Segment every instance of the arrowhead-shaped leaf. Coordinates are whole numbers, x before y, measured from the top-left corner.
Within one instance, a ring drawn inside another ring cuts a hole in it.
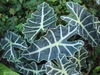
[[[28,42],[32,43],[36,37],[38,33],[42,31],[43,32],[47,30],[48,28],[52,28],[56,26],[56,20],[57,22],[56,14],[54,14],[54,12],[53,8],[50,7],[47,3],[43,2],[42,4],[38,6],[37,10],[33,13],[32,12],[31,18],[27,19],[26,25],[25,23],[23,26],[24,30],[23,28],[23,33],[27,39],[28,41]]]
[[[37,66],[38,65],[34,62],[33,62],[29,64],[24,65],[26,64],[20,63],[16,65],[16,66],[20,73],[22,73],[24,75],[44,75],[45,73],[45,66],[44,65],[40,66],[41,65]]]
[[[42,61],[43,60],[48,60],[46,61],[51,60],[57,58],[57,57],[59,53],[63,53],[67,56],[73,56],[76,51],[80,49],[79,48],[83,46],[84,44],[84,42],[80,40],[76,41],[67,41],[68,39],[77,33],[78,27],[79,26],[71,26],[69,25],[65,26],[59,25],[57,28],[48,30],[48,33],[40,39],[39,40],[34,42],[29,48],[28,50],[24,51],[23,56],[24,57],[28,59],[29,60],[34,60],[38,62]]]
[[[77,52],[76,53],[73,57],[70,58],[71,61],[77,64],[78,64],[76,70],[81,73],[81,69],[82,67],[86,68],[87,66],[86,62],[87,54],[88,54],[87,50],[83,47],[82,49]]]
[[[97,31],[94,27],[94,16],[87,12],[84,7],[81,6],[77,3],[72,2],[67,2],[66,4],[69,11],[70,9],[70,12],[75,16],[73,18],[68,16],[61,16],[62,20],[66,20],[65,21],[69,23],[67,24],[74,25],[78,25],[79,27],[79,29],[78,34],[82,36],[84,38],[89,41],[89,43],[93,46],[97,46],[100,41],[100,36],[97,32]]]
[[[18,54],[16,54],[17,52],[15,49],[15,48],[23,50],[26,50],[27,48],[26,42],[21,39],[21,37],[16,34],[12,32],[9,32],[9,31],[5,34],[5,38],[1,39],[1,45],[2,49],[6,50],[5,51],[3,55],[3,58],[7,58],[8,61],[15,62],[16,61],[18,56],[17,55],[19,55],[19,51]]]
[[[46,71],[47,75],[79,75],[79,73],[75,70],[76,66],[74,62],[73,64],[70,60],[67,59],[65,55],[59,55],[57,59],[57,64],[56,66],[53,62],[49,61],[46,63]]]

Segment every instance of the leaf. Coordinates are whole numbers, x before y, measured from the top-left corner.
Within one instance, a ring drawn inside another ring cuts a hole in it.
[[[2,14],[0,12],[0,20],[2,18]]]
[[[76,69],[77,71],[81,73],[81,69],[82,67],[86,68],[87,67],[86,60],[87,56],[88,58],[87,54],[89,53],[87,51],[83,46],[82,49],[77,52],[73,57],[70,57],[70,60],[74,63],[78,64],[77,68]]]
[[[22,23],[18,23],[20,24],[16,25],[16,29],[20,31],[22,31]]]
[[[100,71],[99,73],[100,69],[100,66],[97,66],[93,71],[93,75],[100,75]]]
[[[58,0],[47,0],[51,2],[56,2]]]
[[[29,64],[24,65],[26,64],[20,63],[16,65],[16,66],[20,73],[22,73],[24,75],[44,75],[45,71],[45,66],[44,65],[40,66],[41,65],[37,66],[38,65],[34,62],[33,62]]]
[[[0,63],[0,75],[19,75],[19,74],[13,71],[4,65]]]
[[[3,50],[4,48],[5,52],[3,55],[3,58],[7,58],[8,61],[15,62],[17,59],[17,53],[16,55],[17,50],[21,49],[19,50],[26,50],[27,48],[26,42],[22,40],[20,36],[12,32],[8,31],[5,35],[5,38],[2,38],[1,41],[1,46]],[[14,48],[19,48],[16,50],[17,49]]]
[[[42,4],[38,6],[36,11],[33,13],[32,12],[31,18],[28,18],[26,24],[23,25],[23,29],[24,27],[23,32],[23,33],[25,36],[26,39],[27,37],[28,42],[32,43],[36,37],[39,32],[45,32],[48,28],[52,28],[55,27],[57,19],[56,17],[56,13],[55,15],[54,12],[53,8],[50,7],[47,3],[43,2]]]
[[[79,27],[78,34],[84,38],[84,39],[88,40],[89,43],[93,46],[97,46],[100,41],[100,36],[97,32],[97,31],[94,27],[94,16],[89,13],[84,9],[86,8],[84,8],[78,4],[76,3],[70,2],[67,2],[66,4],[69,11],[70,9],[70,11],[74,16],[74,18],[67,16],[61,16],[61,19],[67,22],[69,23],[67,24],[74,25],[78,25]]]
[[[97,3],[100,4],[100,0],[96,0]]]
[[[6,0],[6,2],[9,2],[9,0]]]
[[[13,15],[17,12],[16,11],[14,8],[10,8],[9,13]]]
[[[23,0],[19,0],[21,4],[23,1]]]
[[[16,12],[20,11],[22,6],[20,5],[22,4],[17,4],[16,7]],[[24,0],[19,0],[22,1]],[[19,16],[21,16],[20,14]],[[21,3],[21,2],[20,1],[20,3]]]
[[[36,41],[30,46],[28,50],[24,51],[22,55],[29,60],[37,60],[35,61],[39,62],[43,60],[47,60],[47,61],[57,58],[57,57],[59,53],[63,53],[67,55],[65,56],[73,56],[76,51],[85,44],[84,43],[84,42],[80,40],[76,41],[67,41],[68,39],[77,33],[78,27],[79,26],[68,26],[70,25],[65,26],[59,25],[57,28],[53,29],[49,29],[47,34],[37,41]]]
[[[73,0],[73,1],[78,3],[82,3],[82,1],[80,0]]]
[[[59,55],[57,59],[58,64],[57,62],[58,66],[53,63],[50,61],[49,60],[46,64],[46,71],[47,75],[79,75],[79,73],[75,70],[76,66],[75,63],[73,63],[65,57],[67,56],[65,55]]]
[[[100,35],[100,22],[97,17],[94,17],[94,27],[97,31]]]

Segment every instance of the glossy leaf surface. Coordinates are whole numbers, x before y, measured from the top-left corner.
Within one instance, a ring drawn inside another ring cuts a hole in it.
[[[67,59],[65,55],[59,55],[57,59],[57,65],[55,65],[54,63],[50,61],[46,63],[46,73],[47,73],[47,75],[79,75],[79,73],[75,69],[76,68],[76,65]],[[58,66],[57,66],[58,65]]]
[[[67,41],[68,39],[77,33],[78,26],[71,26],[69,25],[65,26],[59,25],[58,27],[54,29],[50,29],[47,34],[37,41],[34,42],[29,48],[29,49],[23,52],[23,57],[27,58],[29,60],[34,60],[38,62],[42,61],[43,60],[48,60],[46,61],[51,60],[57,58],[57,57],[59,53],[63,53],[67,56],[73,56],[75,52],[77,52],[79,49],[80,48],[84,45],[84,42],[80,40],[76,41]]]
[[[95,17],[86,11],[85,8],[76,3],[72,2],[67,2],[66,5],[68,9],[74,16],[73,18],[69,16],[61,16],[62,20],[66,21],[67,22],[69,23],[67,24],[74,25],[78,25],[79,27],[78,34],[87,40],[88,40],[89,43],[93,46],[97,46],[99,44],[100,40],[100,35],[94,27],[94,19]]]
[[[20,63],[16,65],[16,66],[20,73],[22,73],[24,75],[44,75],[45,71],[45,66],[44,65],[40,66],[39,66],[34,62],[33,62],[29,64],[24,65],[26,64]]]
[[[40,31],[41,32],[45,32],[47,29],[52,28],[56,26],[56,20],[57,22],[56,14],[54,14],[54,12],[53,8],[52,8],[46,3],[44,2],[38,6],[36,11],[33,13],[32,12],[31,18],[28,18],[27,21],[23,26],[24,30],[23,28],[23,33],[25,36],[26,39],[27,37],[28,42],[32,43]]]
[[[76,52],[74,56],[69,59],[76,64],[77,64],[77,66],[76,70],[81,73],[79,74],[82,75],[81,70],[84,66],[85,69],[87,67],[86,60],[86,59],[88,56],[87,57],[88,53],[87,51],[83,46],[82,49],[81,49],[77,52]]]
[[[19,53],[19,52],[16,51],[19,50],[19,49],[22,50],[26,50],[27,49],[27,45],[25,41],[22,40],[20,36],[12,32],[10,32],[8,31],[5,35],[5,37],[1,39],[1,43],[2,49],[6,50],[5,51],[3,55],[3,58],[7,58],[8,61],[15,62],[17,59],[17,55],[21,55]],[[15,49],[16,47],[17,49],[17,50]],[[18,53],[19,54],[17,54],[17,53]]]

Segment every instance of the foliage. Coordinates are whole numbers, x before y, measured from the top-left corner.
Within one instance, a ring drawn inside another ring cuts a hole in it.
[[[0,75],[19,75],[19,74],[11,70],[11,69],[0,63]]]
[[[28,1],[22,0],[15,1],[17,0],[5,0],[7,1],[2,1],[3,4],[7,4],[6,3],[17,4],[13,6],[15,7],[8,8],[9,10],[9,14],[13,16],[13,19],[11,16],[11,19],[5,14],[1,21],[2,24],[1,25],[6,22],[7,24],[9,21],[8,27],[8,31],[5,34],[4,38],[1,39],[0,44],[2,48],[4,51],[2,58],[6,58],[9,63],[13,63],[14,65],[15,66],[9,65],[11,66],[18,72],[24,75],[72,75],[83,75],[82,67],[86,69],[88,66],[87,62],[86,64],[86,59],[88,56],[88,52],[85,48],[84,45],[86,44],[85,41],[86,40],[88,41],[88,45],[89,43],[92,47],[96,47],[99,45],[100,41],[99,22],[98,18],[91,14],[92,13],[87,12],[85,8],[77,3],[74,3],[77,2],[82,3],[82,1],[76,0],[74,0],[75,2],[66,2],[67,1],[65,0],[61,1],[61,0],[58,1],[58,3],[62,3],[60,4],[62,5],[57,7],[58,10],[61,7],[62,10],[64,5],[65,1],[66,3],[67,11],[65,10],[66,8],[63,9],[68,13],[63,16],[62,17],[63,13],[60,11],[61,12],[59,16],[57,11],[58,18],[59,17],[67,23],[64,27],[65,22],[59,25],[58,24],[57,17],[55,13],[53,8],[49,6],[49,4],[45,2],[41,3],[43,1],[32,0]],[[69,40],[71,39],[78,35],[83,39],[77,39]],[[28,18],[25,24],[24,19],[27,18],[32,11],[33,13],[29,16],[32,18]],[[51,5],[53,2],[57,2],[56,0],[49,0],[46,2],[50,2]],[[20,36],[17,30],[20,29],[20,34],[25,34]],[[95,73],[99,70],[95,68],[94,73]],[[39,4],[36,11],[36,4]],[[27,10],[28,8],[28,11],[21,13],[22,11]],[[4,29],[4,32],[1,32],[2,36],[5,31]],[[19,10],[23,8],[23,10],[21,11]],[[19,16],[15,16],[18,14],[20,14]],[[34,7],[34,10],[32,10],[33,8],[31,7]],[[12,26],[10,28],[9,24]],[[12,30],[10,32],[9,29],[10,29]],[[18,28],[17,29],[13,29],[16,28]],[[15,24],[13,25],[10,24]],[[69,16],[68,14],[69,12]],[[23,31],[22,29],[23,27]]]
[[[33,42],[35,38],[35,36],[36,38],[40,31],[46,32],[45,31],[49,28],[54,28],[56,23],[56,19],[57,20],[55,13],[54,15],[54,10],[50,7],[49,6],[47,3],[44,3],[42,4],[37,7],[37,12],[36,10],[33,14],[32,12],[31,18],[27,19],[27,23],[25,25],[24,23],[23,29],[24,27],[23,32],[23,33],[28,40],[29,42]]]
[[[100,4],[100,0],[96,0],[97,3]]]
[[[25,66],[24,63],[21,63],[17,64],[17,68],[21,74],[22,73],[24,75],[44,75],[45,71],[45,66],[44,65],[40,66],[42,65],[38,65],[34,62],[31,62],[29,65],[28,62]]]
[[[28,18],[29,17],[31,12],[35,11],[36,9],[37,4],[39,4],[44,1],[40,0],[42,1],[32,0],[28,0],[30,1],[24,0],[1,0],[0,3],[0,33],[2,38],[3,34],[7,31],[5,30],[10,30],[16,32],[16,33],[20,33],[22,30],[22,25],[25,21],[27,17]]]
[[[71,17],[67,16],[61,16],[62,20],[66,20],[65,21],[69,23],[67,24],[74,25],[79,25],[79,27],[78,34],[87,40],[88,40],[89,43],[93,46],[97,46],[99,42],[100,39],[99,38],[100,36],[96,29],[94,27],[94,19],[95,17],[89,13],[85,11],[87,10],[83,9],[85,8],[79,5],[80,4],[69,2],[71,3],[68,3],[66,4],[68,9],[69,9],[72,14],[73,12],[73,14],[75,17],[75,19]],[[92,29],[89,29],[90,28]]]
[[[55,12],[57,15],[59,17],[63,14],[68,14],[68,12],[65,7],[66,0],[1,0],[0,3],[0,35],[1,33],[0,37],[4,37],[3,36],[6,31],[6,30],[10,30],[15,32],[19,34],[22,32],[22,25],[26,20],[27,17],[28,19],[31,15],[31,13],[35,11],[37,6],[38,5],[44,1],[45,1],[51,5],[49,6],[52,6],[54,8]],[[61,23],[65,23],[59,18],[58,19],[57,24]],[[73,0],[73,1],[78,2],[82,2],[78,0]],[[70,1],[72,0],[70,0],[68,0]]]
[[[21,57],[17,55],[21,54],[21,51],[20,52],[15,49],[16,48],[21,49],[19,50],[26,50],[27,48],[26,42],[21,40],[21,38],[19,37],[22,37],[15,34],[13,32],[9,32],[9,31],[5,34],[5,38],[3,39],[1,39],[1,46],[3,50],[4,48],[5,52],[3,56],[3,58],[8,58],[6,59],[10,62],[19,62],[21,58]],[[10,54],[9,55],[9,53],[10,53]]]
[[[75,57],[70,57],[70,59],[71,61],[76,63],[77,65],[76,69],[80,74],[81,75],[81,70],[84,66],[85,69],[87,67],[86,63],[86,59],[88,56],[87,57],[88,53],[87,51],[84,47],[82,48],[77,52],[76,53],[74,56]]]
[[[79,73],[75,70],[76,66],[76,64],[73,64],[71,61],[67,60],[66,56],[64,55],[59,54],[57,60],[57,65],[59,66],[57,66],[53,63],[50,61],[49,60],[46,64],[47,71],[47,75],[58,75],[56,74],[63,75],[78,75]]]
[[[93,71],[93,75],[100,75],[100,72],[99,74],[100,70],[100,66],[97,66]]]

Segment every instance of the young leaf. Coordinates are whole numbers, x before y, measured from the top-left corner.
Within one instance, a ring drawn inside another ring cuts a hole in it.
[[[89,43],[93,46],[97,46],[100,41],[100,36],[97,32],[97,31],[94,27],[94,16],[87,12],[84,7],[83,7],[76,3],[70,2],[67,2],[66,4],[69,11],[70,9],[71,14],[72,12],[75,17],[74,18],[67,16],[61,16],[62,20],[66,20],[64,21],[68,22],[68,24],[74,25],[78,25],[79,27],[78,34],[82,36],[84,38],[89,41]]]
[[[7,60],[12,62],[16,61],[17,57],[16,51],[15,48],[21,49],[22,50],[26,50],[27,48],[26,42],[22,40],[20,36],[12,32],[8,31],[5,35],[5,38],[1,39],[1,46],[3,50],[4,48],[5,52],[3,55],[3,58],[7,58]]]
[[[51,62],[51,61],[49,61],[46,63],[46,73],[47,73],[47,75],[79,75],[79,73],[75,69],[76,67],[75,63],[73,63],[69,60],[66,58],[66,55],[59,55],[57,59],[57,65],[55,65],[54,63]],[[58,66],[57,66],[58,65]]]
[[[38,62],[42,61],[43,60],[47,60],[47,61],[57,58],[57,57],[59,53],[63,53],[67,55],[65,56],[73,56],[76,51],[80,49],[79,48],[83,46],[84,44],[84,42],[80,40],[76,41],[67,41],[68,39],[77,33],[78,27],[79,26],[71,26],[69,25],[65,26],[59,25],[57,28],[48,30],[48,33],[37,41],[34,42],[29,48],[29,49],[23,52],[23,57],[27,58],[29,60],[34,60]]]
[[[86,62],[87,54],[89,53],[87,51],[83,46],[82,49],[77,52],[74,56],[70,58],[71,61],[77,64],[78,64],[76,70],[81,73],[81,69],[82,67],[86,68],[87,67]]]
[[[42,31],[43,32],[47,30],[48,28],[52,28],[55,27],[57,19],[56,17],[56,13],[55,15],[54,12],[53,8],[50,7],[47,3],[43,2],[42,4],[38,6],[37,10],[33,13],[32,12],[31,18],[27,19],[26,25],[25,23],[23,26],[24,30],[23,28],[23,33],[25,36],[26,39],[27,37],[28,42],[32,43],[37,35],[38,33]]]
[[[40,66],[41,65],[37,66],[38,65],[34,62],[33,62],[29,64],[24,65],[26,64],[20,63],[16,65],[16,66],[20,73],[22,73],[24,75],[44,75],[45,71],[45,66],[44,65]]]

